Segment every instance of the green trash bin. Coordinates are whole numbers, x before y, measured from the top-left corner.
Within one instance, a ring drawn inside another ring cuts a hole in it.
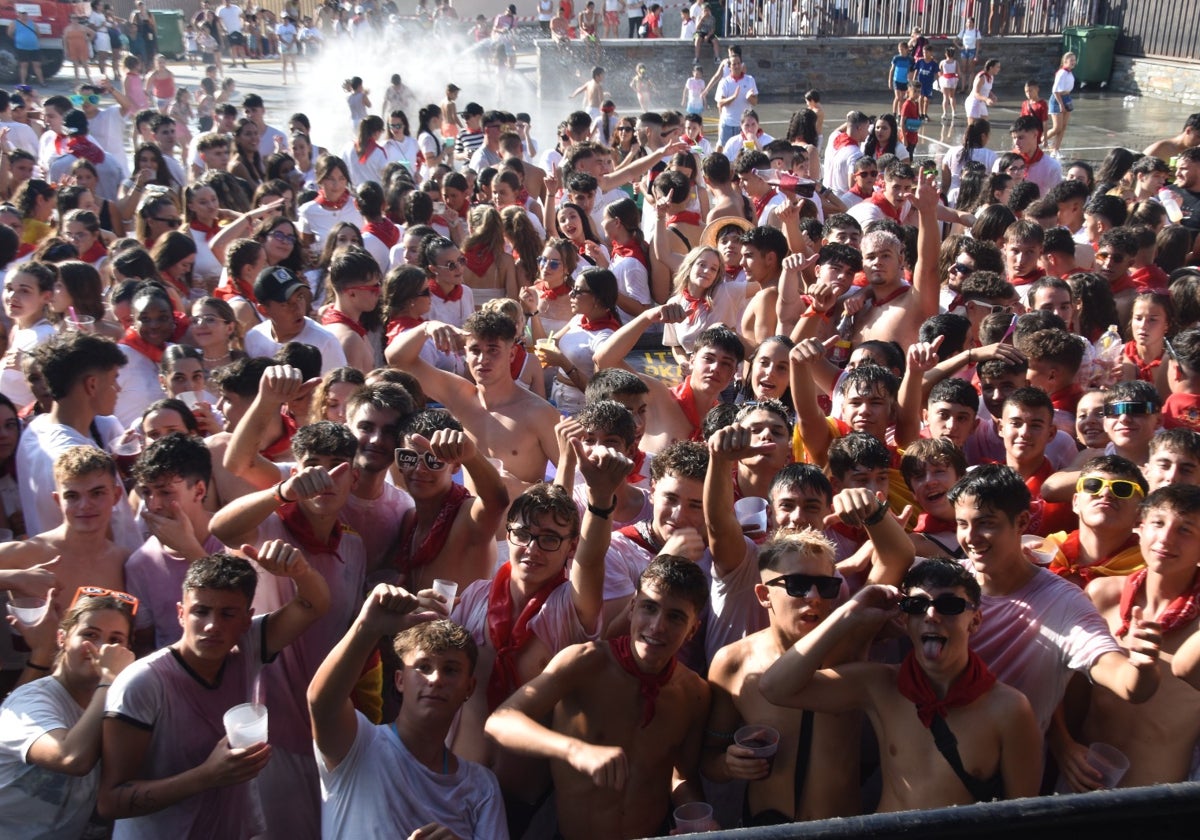
[[[185,56],[186,52],[183,34],[185,25],[183,12],[178,10],[160,10],[156,9],[151,12],[155,21],[157,33],[157,40],[156,51],[172,59],[179,60]]]
[[[1083,85],[1090,84],[1107,85],[1112,69],[1115,46],[1120,34],[1120,27],[1114,26],[1067,27],[1063,32],[1064,52],[1074,52],[1078,58],[1074,73],[1077,81]]]

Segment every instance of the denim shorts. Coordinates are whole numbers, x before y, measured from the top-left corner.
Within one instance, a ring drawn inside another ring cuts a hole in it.
[[[1070,95],[1062,95],[1063,107],[1059,106],[1058,96],[1052,96],[1049,103],[1049,114],[1060,114],[1064,111],[1069,112],[1073,111],[1073,102]]]

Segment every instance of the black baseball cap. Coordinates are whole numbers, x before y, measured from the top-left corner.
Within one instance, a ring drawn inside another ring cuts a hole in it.
[[[307,284],[298,279],[295,273],[283,266],[266,267],[255,279],[253,291],[260,304],[269,301],[285,303],[298,291],[308,288]]]

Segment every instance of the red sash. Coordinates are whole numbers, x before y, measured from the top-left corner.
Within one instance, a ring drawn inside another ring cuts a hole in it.
[[[267,460],[272,460],[277,456],[286,452],[290,449],[292,439],[297,429],[296,419],[283,407],[280,412],[284,428],[283,432],[278,439],[259,452]]]
[[[699,213],[692,211],[684,211],[677,213],[668,215],[665,223],[669,226],[679,224],[688,224],[696,226],[700,226],[701,223]]]
[[[948,532],[952,533],[956,532],[957,526],[955,521],[940,518],[928,513],[920,513],[916,525],[913,529],[913,533],[943,533]]]
[[[926,673],[919,667],[914,653],[910,651],[902,662],[898,675],[898,691],[915,704],[919,719],[926,728],[930,727],[934,717],[945,717],[947,712],[951,709],[968,705],[990,690],[996,679],[982,659],[975,652],[969,652],[967,664],[964,670],[951,685],[943,699],[938,697]]]
[[[1012,284],[1015,287],[1019,287],[1029,285],[1046,276],[1046,272],[1039,267],[1028,273],[1023,275],[1018,275],[1012,279]]]
[[[569,294],[572,288],[571,284],[565,282],[556,287],[551,288],[543,281],[537,281],[533,286],[538,292],[540,300],[553,301]]]
[[[367,334],[366,328],[360,323],[339,310],[329,307],[321,314],[321,323],[325,325],[340,324],[348,327],[361,338],[365,338]]]
[[[489,708],[494,711],[520,685],[516,660],[520,651],[534,636],[527,626],[543,607],[553,592],[568,581],[565,568],[530,597],[514,623],[512,619],[511,563],[505,563],[497,572],[490,586],[487,610],[487,636],[497,653],[487,688]]]
[[[888,218],[898,222],[900,221],[900,214],[898,209],[880,192],[873,192],[871,196],[865,200],[876,207]]]
[[[76,157],[85,159],[95,165],[100,165],[106,158],[105,152],[85,135],[76,135],[66,138],[66,147],[68,152]]]
[[[463,293],[463,286],[460,284],[453,286],[449,292],[444,292],[435,279],[429,279],[428,286],[433,296],[441,300],[451,302],[456,302],[462,299]]]
[[[761,215],[770,201],[780,193],[772,186],[768,191],[758,198],[752,198],[754,209],[755,219],[757,220]]]
[[[512,360],[510,364],[510,373],[514,381],[519,380],[525,364],[528,355],[528,351],[522,343],[518,341],[514,346],[514,351]]]
[[[1123,351],[1123,357],[1135,365],[1138,371],[1138,378],[1143,381],[1154,382],[1154,369],[1162,365],[1163,357],[1161,352],[1158,358],[1148,362],[1144,361],[1138,352],[1135,341],[1130,341],[1125,344]]]
[[[706,312],[711,312],[712,308],[711,301],[706,297],[694,297],[685,288],[681,291],[681,295],[687,305],[688,323],[694,323],[699,314],[702,309]]]
[[[661,549],[661,545],[655,545],[653,541],[655,538],[648,522],[639,522],[617,530],[617,532],[636,544],[648,553],[652,557],[656,556]]]
[[[214,290],[213,295],[222,300],[229,301],[237,297],[242,297],[253,305],[257,303],[251,287],[227,275],[225,279]]]
[[[663,687],[670,681],[676,666],[676,660],[672,658],[666,668],[658,674],[647,674],[639,669],[633,656],[631,642],[629,636],[622,636],[609,640],[609,646],[616,660],[626,672],[638,680],[643,709],[640,726],[644,728],[654,719],[657,697]]]
[[[1071,385],[1050,395],[1052,403],[1055,409],[1069,412],[1074,414],[1077,404],[1083,393],[1082,387],[1078,384],[1072,383]]]
[[[840,150],[849,146],[859,146],[859,142],[845,132],[839,132],[834,136],[833,147],[835,151]]]
[[[1155,291],[1164,292],[1168,290],[1169,280],[1167,273],[1157,265],[1152,264],[1130,270],[1129,275],[1131,281],[1139,292],[1148,291]]]
[[[913,288],[909,285],[902,285],[901,287],[881,299],[875,298],[873,291],[871,299],[872,305],[876,307],[881,307],[907,293]]]
[[[1017,152],[1022,158],[1026,164],[1027,168],[1032,166],[1042,159],[1044,155],[1043,151],[1040,147],[1035,149],[1034,154],[1026,156],[1023,153]]]
[[[1194,576],[1191,589],[1172,600],[1154,620],[1160,624],[1164,634],[1172,631],[1186,624],[1195,618],[1200,612],[1197,601],[1200,596],[1200,574]],[[1118,638],[1123,638],[1131,628],[1133,603],[1138,593],[1144,586],[1148,572],[1145,568],[1130,575],[1126,580],[1122,591],[1119,610],[1121,625],[1114,635]]]
[[[1128,271],[1118,278],[1110,281],[1110,289],[1114,295],[1129,291],[1137,291],[1137,286],[1133,281],[1132,276]]]
[[[649,266],[648,260],[641,246],[636,240],[631,238],[627,244],[619,244],[614,240],[611,246],[611,253],[614,260],[620,257],[631,257],[636,259],[648,268]]]
[[[282,504],[278,509],[278,514],[284,525],[299,547],[310,554],[331,554],[338,557],[338,549],[345,528],[340,520],[335,523],[331,531],[327,542],[322,542],[316,537],[310,522],[301,509],[298,501]]]
[[[1069,533],[1063,541],[1056,546],[1067,563],[1059,564],[1057,555],[1048,567],[1049,571],[1061,577],[1068,577],[1073,574],[1078,575],[1085,586],[1101,574],[1100,570],[1116,557],[1132,548],[1137,548],[1139,544],[1139,535],[1133,534],[1119,547],[1108,556],[1091,565],[1078,565],[1080,553],[1080,532],[1076,530]]]
[[[220,230],[219,224],[205,225],[197,220],[193,219],[189,221],[189,229],[203,233],[206,242],[216,235]]]
[[[80,255],[79,259],[84,262],[91,264],[95,263],[108,255],[107,247],[98,238],[87,250]]]
[[[642,481],[645,477],[642,472],[647,457],[645,452],[638,448],[633,459],[633,471],[626,477],[626,481],[631,484],[636,484]]]
[[[159,347],[152,345],[145,341],[135,329],[130,327],[119,343],[129,347],[151,360],[156,367],[160,364],[165,352],[165,346]]]
[[[364,164],[368,160],[375,150],[382,150],[374,140],[368,140],[365,149],[359,152],[358,161],[360,164]],[[387,156],[384,150],[385,160]]]
[[[434,561],[444,547],[455,519],[462,505],[471,497],[466,488],[458,484],[452,484],[445,497],[429,532],[419,546],[412,545],[417,525],[415,513],[401,529],[398,551],[395,561],[395,567],[404,572],[423,567]]]

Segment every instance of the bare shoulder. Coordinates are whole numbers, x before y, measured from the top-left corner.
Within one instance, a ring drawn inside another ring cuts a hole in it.
[[[1107,577],[1098,577],[1091,581],[1085,589],[1085,593],[1099,612],[1104,613],[1119,604],[1122,590],[1126,581],[1126,576],[1111,576]]]
[[[1033,711],[1030,702],[1023,692],[1001,682],[996,682],[988,695],[988,707],[989,715],[998,723],[1006,724],[1015,722],[1034,721]]]
[[[728,691],[733,692],[747,660],[751,656],[753,635],[734,642],[720,649],[714,656],[709,668],[708,677],[710,682]]]
[[[10,569],[21,568],[40,563],[50,559],[56,552],[53,546],[48,543],[44,538],[36,536],[26,540],[0,543],[0,568]]]

